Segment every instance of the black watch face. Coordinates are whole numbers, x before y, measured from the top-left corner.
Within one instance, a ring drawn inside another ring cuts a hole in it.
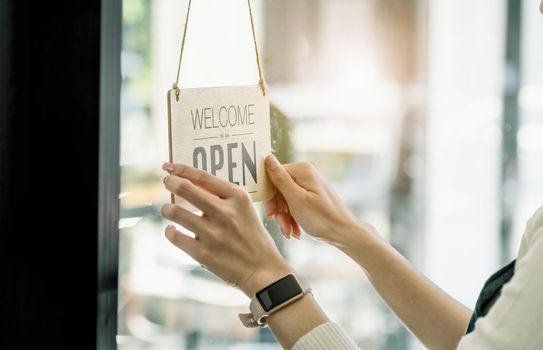
[[[268,287],[256,293],[256,297],[262,306],[265,311],[267,312],[280,305],[286,301],[302,293],[302,289],[293,275],[288,275],[274,283]]]

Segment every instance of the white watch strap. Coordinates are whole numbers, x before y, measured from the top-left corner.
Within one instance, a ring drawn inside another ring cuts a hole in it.
[[[260,303],[255,296],[251,299],[249,308],[251,313],[239,314],[240,321],[242,322],[245,327],[249,328],[262,327],[266,327],[267,325],[266,319],[269,314],[278,309],[274,309],[269,312],[265,312]],[[311,288],[308,281],[305,277],[296,275],[294,276],[301,285],[303,294],[311,293]]]

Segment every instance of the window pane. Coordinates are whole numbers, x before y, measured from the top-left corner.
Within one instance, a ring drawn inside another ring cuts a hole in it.
[[[402,82],[389,74],[381,56],[385,50],[379,44],[375,32],[380,30],[379,16],[386,20],[377,3],[353,1],[322,1],[266,2],[254,1],[258,39],[262,52],[272,103],[273,150],[284,163],[298,160],[315,161],[356,215],[377,225],[385,236],[389,236],[388,201],[400,134],[402,113]],[[175,78],[181,33],[187,1],[166,1],[126,0],[124,4],[122,123],[122,196],[119,341],[119,349],[248,349],[279,348],[268,330],[247,330],[238,322],[237,313],[246,311],[249,302],[242,293],[225,285],[164,239],[163,229],[166,224],[159,216],[160,205],[168,201],[168,195],[162,188],[160,166],[167,156],[166,92]],[[319,299],[332,318],[340,322],[357,341],[362,341],[367,349],[381,349],[405,335],[373,291],[359,268],[333,248],[316,242],[306,236],[300,241],[283,242],[275,223],[265,220],[265,224],[284,254],[298,270],[309,278]],[[188,87],[255,84],[258,79],[246,2],[193,1],[181,73],[181,86]]]
[[[483,281],[499,266],[499,205],[501,133],[506,7],[493,1],[405,0],[252,0],[256,31],[271,102],[272,148],[282,162],[313,161],[358,218],[374,225],[397,249],[453,296],[472,308]],[[165,221],[160,216],[160,207],[170,199],[163,187],[161,165],[168,157],[166,92],[175,80],[183,27],[188,0],[127,0],[123,2],[122,102],[122,175],[119,284],[119,350],[152,349],[281,349],[267,329],[244,329],[236,314],[247,311],[249,300],[239,291],[229,287],[164,238]],[[261,217],[282,253],[297,270],[308,278],[323,309],[365,349],[421,349],[383,303],[357,265],[334,248],[303,235],[302,240],[284,240],[276,224]],[[193,0],[179,83],[184,88],[257,84],[258,75],[246,1]],[[543,23],[537,11],[537,0],[525,0],[523,23],[523,82],[520,100],[522,118],[519,133],[519,198],[511,250],[515,256],[525,220],[539,204],[543,194],[541,152],[543,78],[541,74]]]

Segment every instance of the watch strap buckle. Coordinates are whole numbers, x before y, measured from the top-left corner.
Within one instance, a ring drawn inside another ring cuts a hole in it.
[[[263,327],[267,327],[267,323],[266,320],[269,314],[265,312],[262,306],[255,296],[251,301],[249,308],[251,313],[245,313],[239,314],[240,320],[245,327],[250,328]],[[294,276],[302,289],[302,296],[306,294],[311,294],[312,290],[307,279],[302,276]]]
[[[240,320],[245,327],[250,328],[255,328],[260,326],[256,321],[251,313],[247,313],[243,314],[239,314],[239,316]]]

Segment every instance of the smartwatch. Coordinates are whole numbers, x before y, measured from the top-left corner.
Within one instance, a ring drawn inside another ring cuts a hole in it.
[[[293,274],[288,274],[277,281],[257,292],[250,302],[250,313],[244,314],[239,314],[241,322],[248,328],[259,327],[267,327],[267,319],[269,315],[297,300],[301,298],[307,293],[311,293],[311,289],[307,281],[304,277],[298,276],[298,277]]]

